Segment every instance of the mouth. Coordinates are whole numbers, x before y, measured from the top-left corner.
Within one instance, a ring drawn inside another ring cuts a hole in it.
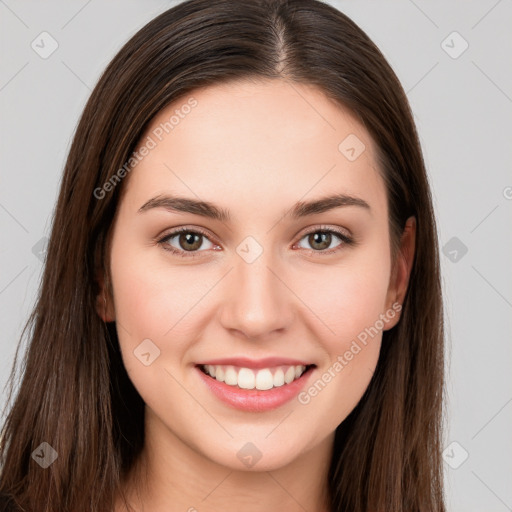
[[[196,370],[202,381],[206,384],[206,388],[218,399],[231,407],[248,412],[263,412],[278,408],[293,399],[307,384],[316,368],[316,364],[286,365],[280,365],[256,368],[251,368],[220,364],[196,364]]]
[[[230,365],[198,365],[199,369],[205,374],[215,380],[224,383],[229,386],[236,387],[247,390],[258,389],[256,390],[264,391],[290,384],[317,365],[311,364],[309,365],[282,365],[271,367],[255,369]]]

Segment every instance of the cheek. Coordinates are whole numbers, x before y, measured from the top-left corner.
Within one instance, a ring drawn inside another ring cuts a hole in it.
[[[312,322],[310,328],[315,330],[315,336],[327,356],[324,363],[318,368],[316,377],[298,397],[298,401],[317,416],[317,424],[324,425],[320,428],[334,429],[343,421],[359,402],[370,382],[378,360],[381,346],[382,334],[381,318],[387,287],[387,279],[377,272],[372,272],[368,266],[335,271],[331,270],[324,276],[317,275],[315,280],[317,293],[308,294],[307,306],[319,317]],[[324,287],[318,286],[323,283]]]
[[[186,355],[188,348],[194,343],[195,335],[193,323],[198,321],[194,316],[195,306],[215,283],[199,282],[191,273],[178,268],[172,269],[160,261],[155,261],[137,251],[113,251],[111,263],[117,331],[123,363],[132,382],[147,405],[155,411],[161,410],[163,404],[176,404],[176,410],[185,408],[190,401],[188,396],[177,382],[183,381],[180,366]]]
[[[196,278],[196,273],[191,266],[181,265],[178,258],[173,256],[155,243],[150,242],[150,233],[157,230],[150,229],[133,232],[123,226],[116,231],[112,244],[110,264],[113,282],[116,318],[131,325],[130,332],[137,332],[147,337],[152,336],[161,337],[179,321],[209,289],[209,283]]]
[[[165,258],[149,258],[141,251],[133,250],[129,252],[120,247],[112,251],[111,264],[117,330],[127,369],[133,366],[133,352],[145,339],[150,339],[160,351],[158,363],[173,366],[169,357],[172,353],[172,360],[179,360],[194,336],[185,335],[190,331],[191,312],[200,299],[206,294],[213,284],[194,278],[194,275],[179,268],[171,269],[169,264],[165,264]],[[166,349],[172,341],[172,352]],[[137,360],[134,368],[138,368]]]
[[[293,287],[313,314],[317,326],[316,331],[329,353],[336,352],[366,329],[374,325],[384,311],[385,303],[389,280],[389,262],[362,255],[355,256],[338,266],[325,266],[311,267],[308,272],[308,277],[294,280],[299,286]]]
[[[311,322],[309,326],[328,358],[319,370],[317,378],[299,399],[300,403],[313,407],[324,415],[323,420],[334,428],[344,419],[357,404],[367,388],[377,364],[381,346],[384,308],[389,279],[389,260],[381,257],[383,250],[363,251],[345,260],[343,265],[327,267],[319,266],[314,270],[310,269],[308,279],[302,283],[297,293],[314,315],[309,315]]]

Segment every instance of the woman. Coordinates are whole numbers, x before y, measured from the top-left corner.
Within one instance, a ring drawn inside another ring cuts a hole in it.
[[[443,325],[437,237],[428,181],[416,131],[404,91],[379,50],[353,22],[334,8],[314,0],[188,1],[168,10],[142,28],[117,54],[95,87],[79,123],[67,161],[52,228],[40,295],[26,328],[32,327],[23,379],[3,429],[0,491],[13,510],[72,511],[180,510],[434,511],[444,511],[440,449],[443,393]]]

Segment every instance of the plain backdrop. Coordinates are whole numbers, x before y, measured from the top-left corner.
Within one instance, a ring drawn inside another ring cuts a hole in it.
[[[449,512],[504,512],[512,509],[512,382],[511,377],[512,349],[512,172],[512,59],[512,2],[508,0],[472,1],[334,1],[329,2],[353,19],[379,46],[402,82],[412,106],[430,178],[439,229],[448,338],[446,367],[448,399],[444,453]],[[42,271],[46,242],[65,160],[80,113],[100,74],[125,41],[153,17],[177,3],[153,0],[59,1],[0,0],[0,169],[0,270],[0,319],[1,337],[0,382],[4,388],[10,373],[21,330],[33,306]],[[0,406],[5,406],[6,392],[3,388]]]

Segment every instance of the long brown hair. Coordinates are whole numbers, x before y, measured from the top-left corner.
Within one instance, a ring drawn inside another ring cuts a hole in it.
[[[22,332],[20,342],[28,331],[29,344],[24,356],[21,382],[5,421],[0,449],[1,474],[0,491],[22,510],[47,512],[112,511],[115,496],[144,444],[144,403],[128,377],[121,358],[115,323],[104,323],[96,312],[99,269],[108,274],[107,261],[109,234],[124,182],[98,197],[98,190],[126,164],[153,117],[165,106],[197,88],[232,80],[279,79],[318,86],[327,96],[353,112],[370,133],[378,148],[380,169],[386,183],[392,254],[396,253],[406,219],[413,214],[417,220],[416,253],[399,324],[384,333],[377,369],[361,401],[337,429],[329,478],[333,512],[445,512],[441,452],[444,392],[443,375],[444,340],[438,245],[431,196],[422,153],[407,98],[393,70],[366,34],[340,11],[317,0],[188,0],[162,13],[134,35],[111,61],[92,93],[79,122],[66,163],[52,226],[42,281],[34,309]],[[45,441],[59,455],[50,466],[43,470],[31,454]],[[10,381],[9,404],[15,382],[16,355]]]

